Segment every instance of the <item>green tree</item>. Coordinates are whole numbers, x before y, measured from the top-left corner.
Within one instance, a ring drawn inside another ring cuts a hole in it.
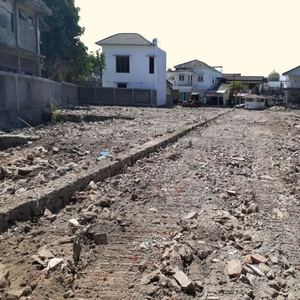
[[[89,54],[90,64],[90,68],[93,73],[97,76],[99,76],[102,78],[103,71],[104,71],[106,66],[105,63],[105,53],[101,52],[99,51],[101,50],[97,50],[94,54],[93,52]]]
[[[43,65],[43,75],[54,80],[59,81],[65,80],[66,81],[76,83],[85,78],[90,71],[90,61],[86,46],[80,40],[80,38],[84,32],[84,28],[80,27],[78,23],[80,19],[79,14],[80,8],[76,7],[75,6],[74,0],[43,0],[47,6],[51,8],[53,12],[53,15],[44,19],[50,28],[49,32],[42,33],[41,38],[41,53],[46,56]]]
[[[230,83],[230,92],[234,92],[232,91],[236,90],[240,92],[240,91],[249,89],[249,86],[248,85],[243,83],[239,81],[234,81]]]

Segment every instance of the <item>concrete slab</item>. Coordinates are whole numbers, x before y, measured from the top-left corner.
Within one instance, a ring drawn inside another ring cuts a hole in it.
[[[10,135],[6,134],[4,135],[0,135],[0,151],[5,150],[9,148],[15,147],[26,144],[30,141],[34,141],[39,139],[40,138],[36,136],[32,136],[14,135]]]

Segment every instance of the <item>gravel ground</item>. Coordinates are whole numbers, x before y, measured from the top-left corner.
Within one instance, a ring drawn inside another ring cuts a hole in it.
[[[299,177],[300,165],[299,155],[300,114],[296,112],[235,110],[203,128],[194,131],[177,142],[123,170],[120,174],[97,184],[91,182],[87,190],[75,194],[70,205],[59,211],[45,211],[44,216],[34,222],[19,223],[1,235],[0,292],[2,299],[138,299],[184,299],[225,299],[272,299],[285,300],[300,299],[299,275],[300,263],[299,247],[300,237]],[[62,259],[56,267],[44,270],[48,263],[54,263],[53,257]]]
[[[211,118],[221,111],[217,109],[171,109],[104,107],[91,107],[87,110],[65,111],[61,113],[71,113],[77,116],[113,116],[133,119],[113,119],[101,122],[85,122],[75,123],[67,122],[34,128],[24,129],[14,132],[15,135],[32,135],[40,137],[38,140],[26,145],[8,149],[0,152],[0,207],[13,200],[15,194],[21,194],[57,180],[63,180],[64,175],[84,169],[88,169],[90,165],[101,164],[101,161],[97,160],[101,152],[109,152],[112,158],[117,154],[124,152],[137,145],[141,145],[187,125],[202,121],[206,118]]]

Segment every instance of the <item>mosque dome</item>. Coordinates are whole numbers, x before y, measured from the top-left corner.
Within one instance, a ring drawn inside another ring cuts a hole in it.
[[[280,74],[275,71],[274,69],[268,76],[268,81],[280,81]]]

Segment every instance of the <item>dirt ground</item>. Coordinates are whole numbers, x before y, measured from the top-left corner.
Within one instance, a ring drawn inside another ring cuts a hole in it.
[[[83,169],[88,169],[90,165],[101,164],[100,153],[107,152],[113,158],[116,154],[125,152],[130,148],[148,142],[180,128],[212,117],[219,113],[219,109],[206,109],[197,111],[190,109],[185,110],[179,109],[132,108],[114,107],[89,107],[89,110],[66,111],[61,113],[70,113],[77,116],[95,118],[95,116],[115,116],[116,118],[98,122],[87,122],[83,120],[79,122],[61,122],[41,127],[18,130],[12,133],[16,135],[36,136],[40,138],[28,144],[14,148],[10,148],[4,151],[0,151],[0,181],[0,208],[13,201],[15,196],[55,182],[61,181],[66,174],[77,172]]]
[[[300,299],[300,250],[300,190],[299,185],[300,163],[299,157],[300,113],[296,111],[256,111],[234,110],[204,127],[192,132],[175,143],[125,169],[118,175],[96,184],[92,181],[87,189],[74,195],[70,204],[59,211],[45,211],[44,216],[32,222],[20,222],[1,235],[0,254],[0,299],[113,299],[140,300],[144,299],[177,300],[194,299],[221,300],[238,299],[272,299],[285,300]],[[160,128],[156,133],[162,134],[186,123],[204,118],[216,110],[166,110],[163,117],[157,109],[152,115],[146,110],[135,109],[135,120],[127,121],[119,120],[101,125],[87,124],[64,124],[66,130],[60,133],[56,124],[50,132],[57,133],[55,137],[45,133],[42,142],[12,150],[10,157],[16,155],[14,151],[24,151],[41,145],[50,153],[50,147],[62,148],[66,138],[68,145],[83,143],[81,151],[91,151],[94,157],[100,151],[111,151],[112,145],[119,147],[119,141],[128,143],[127,147],[145,137],[155,135],[154,128]],[[102,128],[96,134],[99,139],[101,130],[111,128],[105,136],[108,146],[91,147],[80,141],[83,136],[63,138],[71,126],[77,132],[76,126],[90,127],[87,135],[91,136],[96,127]],[[10,150],[1,153],[1,164],[6,159]],[[131,124],[137,131],[136,135],[127,131]],[[128,137],[120,140],[116,138],[120,132]],[[37,171],[32,178],[32,183],[39,176]],[[82,163],[89,158],[79,156]],[[64,155],[64,162],[69,162]]]

